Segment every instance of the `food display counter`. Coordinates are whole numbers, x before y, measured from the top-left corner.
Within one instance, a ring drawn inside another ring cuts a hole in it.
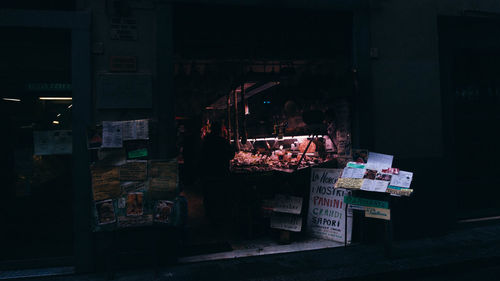
[[[242,148],[235,156],[231,163],[231,169],[233,173],[241,173],[274,171],[278,171],[290,173],[310,167],[319,165],[327,162],[334,161],[337,156],[335,152],[333,143],[327,135],[311,136],[301,135],[303,136],[287,136],[280,138],[275,137],[248,139],[246,144]]]

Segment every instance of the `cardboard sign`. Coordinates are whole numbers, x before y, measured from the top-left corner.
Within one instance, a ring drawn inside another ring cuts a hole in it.
[[[295,232],[299,232],[301,231],[302,221],[302,217],[299,215],[290,214],[282,213],[273,213],[271,217],[271,228],[286,230]]]
[[[344,196],[344,201],[346,204],[357,205],[368,207],[384,208],[388,210],[389,206],[388,202],[384,201],[375,200],[357,197],[349,196]]]
[[[365,217],[376,218],[386,220],[390,220],[390,209],[386,209],[370,207],[365,207]]]
[[[117,167],[109,167],[107,168],[93,168],[91,172],[92,176],[92,186],[94,198],[95,201],[117,197],[120,195],[121,191],[119,179],[119,171]]]
[[[302,203],[303,199],[300,197],[290,196],[286,195],[276,194],[274,202],[274,206],[273,211],[278,212],[284,213],[299,214],[301,213]]]
[[[150,176],[153,178],[165,179],[174,181],[176,182],[177,180],[178,166],[176,159],[172,159],[174,160],[166,161],[151,161],[150,170]]]
[[[120,176],[120,181],[141,181],[146,180],[147,176],[147,161],[128,161],[127,163],[121,166],[120,167],[120,173],[119,178]]]
[[[343,198],[350,192],[346,190],[333,188],[342,171],[341,169],[312,169],[311,175],[310,197],[307,227],[308,231],[312,236],[325,239],[341,242],[345,242],[346,229],[345,220],[345,210],[346,204],[343,203]],[[348,213],[347,222],[347,240],[350,241],[352,225],[352,213]]]

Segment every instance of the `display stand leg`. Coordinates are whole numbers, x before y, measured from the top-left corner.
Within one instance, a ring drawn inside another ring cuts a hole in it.
[[[385,237],[384,246],[385,254],[387,258],[391,258],[392,256],[392,249],[393,231],[392,218],[389,220],[385,221]],[[389,201],[389,210],[392,206],[391,201],[391,197],[389,195],[388,203]]]
[[[347,244],[348,230],[348,225],[347,227],[348,219],[348,205],[350,204],[345,204],[345,208],[344,225],[344,230],[345,228],[344,235],[344,247],[347,248]]]

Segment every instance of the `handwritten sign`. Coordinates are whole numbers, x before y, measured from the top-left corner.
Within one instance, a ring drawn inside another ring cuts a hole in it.
[[[284,213],[299,214],[301,213],[302,203],[303,199],[300,197],[290,196],[286,195],[276,194],[274,202],[274,206],[273,211],[278,212]]]
[[[295,232],[299,232],[301,231],[302,223],[302,217],[299,215],[290,214],[282,213],[273,213],[271,217],[271,228],[286,230]]]
[[[316,237],[340,242],[344,242],[346,233],[345,216],[345,209],[346,205],[343,202],[343,198],[350,192],[346,190],[333,188],[341,176],[342,169],[320,169],[318,168],[311,171],[310,197],[308,217],[307,227],[308,231],[312,236]],[[352,214],[348,214],[347,221],[347,240],[350,241],[352,225]]]
[[[141,181],[146,180],[147,174],[147,161],[128,161],[127,163],[121,166],[120,167],[120,174],[119,176],[121,181]]]
[[[381,219],[386,220],[390,220],[390,209],[386,209],[370,207],[366,207],[365,210],[365,217],[368,217]]]
[[[347,204],[357,205],[369,207],[383,208],[388,209],[389,205],[388,206],[388,202],[384,201],[375,200],[357,197],[349,196],[344,196],[344,202]]]

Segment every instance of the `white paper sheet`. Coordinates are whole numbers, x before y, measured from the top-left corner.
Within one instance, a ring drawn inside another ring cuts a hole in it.
[[[363,182],[361,189],[362,190],[378,192],[385,192],[388,186],[389,182],[387,181],[377,180],[365,179]]]
[[[295,232],[299,232],[301,231],[302,223],[302,217],[299,215],[280,213],[273,213],[271,217],[270,224],[271,228],[287,230]]]
[[[122,133],[123,127],[123,122],[117,121],[119,122],[105,121],[103,123],[103,136],[102,147],[105,148],[121,148],[123,145],[123,137]]]
[[[366,168],[370,169],[379,170],[390,168],[392,167],[393,157],[393,155],[382,154],[373,152],[369,152],[368,157]]]
[[[390,183],[390,185],[395,186],[408,188],[410,187],[413,175],[413,173],[411,172],[403,171],[399,171],[399,174],[395,175],[392,176]]]
[[[278,212],[284,213],[299,214],[301,213],[302,203],[303,199],[300,197],[291,196],[279,194],[275,194],[274,206],[273,211]]]
[[[123,125],[123,140],[149,139],[148,121],[147,119],[143,119],[141,120],[140,120],[121,121]]]
[[[359,168],[345,167],[342,174],[342,178],[356,178],[360,179],[364,177],[365,171],[365,169]]]

